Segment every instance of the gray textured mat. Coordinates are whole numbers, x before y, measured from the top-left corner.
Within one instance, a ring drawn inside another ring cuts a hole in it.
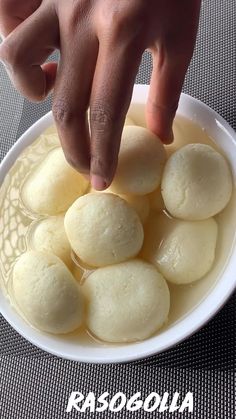
[[[65,418],[90,417],[89,415],[69,414],[65,412],[67,400],[71,391],[78,390],[85,394],[92,391],[99,396],[106,390],[113,396],[118,390],[126,393],[127,397],[140,390],[144,398],[152,391],[162,394],[166,391],[172,393],[177,391],[184,395],[187,391],[193,391],[195,400],[194,414],[180,416],[177,412],[171,415],[167,412],[154,417],[172,418],[185,417],[208,419],[230,419],[235,417],[235,307],[236,301],[235,294],[217,316],[205,327],[189,339],[171,350],[146,360],[124,365],[102,366],[84,365],[55,358],[39,350],[19,336],[0,315],[0,419]],[[236,129],[236,9],[235,0],[205,0],[203,3],[200,28],[196,50],[184,86],[184,91],[202,100],[218,112]],[[50,109],[50,100],[38,105],[33,105],[24,100],[13,90],[2,67],[0,65],[0,155],[1,159],[19,136],[37,119]],[[147,83],[150,77],[151,65],[150,56],[146,53],[137,78],[138,83]],[[110,414],[105,412],[95,417],[140,418],[153,417],[153,415],[139,411],[131,413]]]

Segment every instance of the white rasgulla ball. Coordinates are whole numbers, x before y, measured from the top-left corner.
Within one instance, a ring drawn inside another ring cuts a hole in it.
[[[159,185],[161,181],[161,177],[166,157],[165,149],[159,138],[144,127],[134,126],[125,126],[122,135],[118,164],[114,179],[110,187],[111,191],[120,194],[146,195],[156,189]]]
[[[39,330],[55,334],[64,334],[73,331],[79,327],[83,320],[83,298],[77,282],[71,273],[62,261],[56,255],[33,251],[29,251],[21,256],[17,261],[14,267],[12,287],[13,293],[13,297],[18,307],[30,324],[31,324]]]
[[[116,194],[109,188],[101,192],[96,190],[91,187],[90,192],[91,193],[112,193],[119,196],[127,202],[137,213],[140,218],[141,222],[144,224],[146,221],[149,215],[150,209],[150,205],[148,196],[142,195],[144,196],[138,195],[133,195],[127,194],[129,195],[121,194]]]
[[[178,284],[186,284],[201,279],[211,268],[215,258],[215,252],[217,241],[218,226],[216,222],[212,217],[206,220],[196,221],[187,221],[172,219],[162,213],[158,214],[153,214],[148,221],[145,230],[145,239],[142,254],[145,259],[154,264],[157,268],[168,281]]]
[[[163,174],[162,182],[161,186],[163,199],[168,212],[175,217],[188,220],[201,220],[213,216],[223,210],[229,201],[232,193],[232,176],[227,162],[225,158],[211,147],[203,144],[188,144],[171,155],[166,164]]]
[[[146,339],[155,333],[166,321],[168,316],[170,304],[170,299],[169,290],[166,281],[153,265],[140,260],[133,260],[115,265],[97,269],[86,279],[83,288],[88,305],[87,314],[87,321],[88,327],[93,334],[100,339],[107,342],[131,342]]]
[[[72,264],[71,255],[71,247],[65,231],[64,224],[64,216],[54,216],[41,220],[37,223],[33,223],[30,229],[29,234],[29,243],[31,248],[35,250],[40,251],[47,253],[52,253],[59,257],[66,265],[70,268]]]
[[[23,186],[22,193],[22,197],[25,204],[30,210],[40,214],[51,215],[55,215],[66,211],[75,200],[77,198],[85,193],[89,183],[86,179],[68,164],[61,148],[57,147],[48,153],[48,154],[35,170],[30,174]]]
[[[105,193],[99,193],[95,194],[88,194],[81,197],[70,207],[65,216],[65,229],[72,248],[78,257],[87,264],[93,266],[103,266],[121,262],[136,256],[141,249],[144,237],[142,224],[136,212],[127,203],[117,195]]]
[[[126,195],[120,194],[119,196],[127,202],[137,213],[140,218],[141,222],[144,224],[146,221],[149,215],[150,210],[150,206],[148,197],[144,195],[143,196],[139,195]]]

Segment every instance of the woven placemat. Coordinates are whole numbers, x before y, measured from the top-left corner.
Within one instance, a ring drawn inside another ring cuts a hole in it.
[[[62,360],[45,353],[29,343],[10,327],[0,315],[0,419],[56,419],[86,417],[144,418],[149,417],[174,418],[231,419],[235,417],[235,317],[236,294],[234,295],[216,317],[206,326],[192,337],[169,351],[142,361],[121,365],[90,365]],[[202,100],[218,112],[236,129],[236,9],[235,0],[205,0],[202,5],[201,20],[196,50],[185,81],[184,91]],[[179,392],[183,396],[189,391],[194,394],[194,413],[190,415],[168,412],[152,414],[140,410],[136,412],[122,412],[113,414],[108,411],[98,414],[66,413],[66,407],[70,393],[77,390],[86,395],[91,391],[98,396],[106,391],[113,395],[119,391],[125,393],[128,398],[140,390],[143,399],[153,391],[159,394]],[[0,160],[20,135],[36,120],[50,109],[51,103],[50,99],[39,105],[31,104],[14,91],[2,66],[0,66]],[[149,54],[145,53],[137,79],[137,83],[149,83],[151,70],[151,59]]]

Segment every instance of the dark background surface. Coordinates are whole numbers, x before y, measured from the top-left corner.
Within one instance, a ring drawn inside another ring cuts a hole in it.
[[[172,394],[177,391],[183,395],[189,391],[193,391],[195,400],[194,415],[184,415],[164,413],[155,417],[172,418],[184,417],[218,419],[233,419],[235,415],[235,313],[236,295],[234,294],[226,305],[210,323],[192,337],[169,351],[142,361],[121,365],[89,365],[61,360],[41,351],[26,341],[14,331],[0,315],[0,419],[65,418],[90,417],[91,415],[65,414],[66,404],[71,391],[79,390],[86,395],[90,390],[99,396],[106,390],[112,395],[119,391],[123,392],[129,397],[140,390],[144,398],[153,391],[162,394],[166,391]],[[236,129],[236,9],[235,0],[203,0],[198,41],[193,59],[185,81],[184,91],[202,100],[218,112]],[[34,105],[21,98],[12,88],[4,69],[0,65],[0,160],[20,135],[37,119],[50,109],[50,99],[39,105]],[[149,55],[145,54],[137,79],[137,83],[149,83],[151,69],[151,60]],[[139,418],[154,417],[150,414],[139,411],[135,413],[122,413],[114,415],[106,412],[95,417]]]

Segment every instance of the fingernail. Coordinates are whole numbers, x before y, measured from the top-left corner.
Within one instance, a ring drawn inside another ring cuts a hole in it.
[[[106,183],[102,177],[98,175],[92,175],[91,179],[91,183],[93,188],[100,191],[106,189],[107,186]]]

